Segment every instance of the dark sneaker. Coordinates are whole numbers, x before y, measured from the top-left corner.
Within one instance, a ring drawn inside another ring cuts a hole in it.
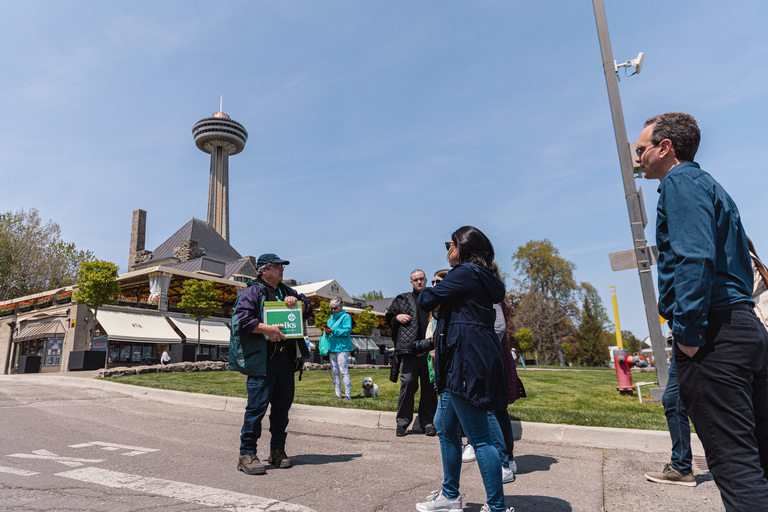
[[[261,475],[266,474],[266,467],[260,461],[256,454],[242,454],[239,456],[238,467],[237,465],[238,470],[250,475]]]
[[[284,450],[280,449],[272,449],[270,455],[268,459],[268,463],[273,465],[278,468],[283,469],[290,468],[292,467],[292,463],[291,459],[287,456]]]
[[[424,432],[426,436],[436,436],[436,430],[434,426],[432,425],[428,425],[424,428]]]
[[[396,434],[397,437],[401,437],[406,436],[406,427],[398,426],[397,425]]]
[[[697,485],[694,475],[692,473],[683,473],[672,467],[670,463],[666,463],[661,473],[645,473],[646,479],[658,483],[664,483],[694,487]]]

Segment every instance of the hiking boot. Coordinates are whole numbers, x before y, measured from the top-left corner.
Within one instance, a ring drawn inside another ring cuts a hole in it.
[[[462,511],[462,496],[460,495],[456,498],[452,500],[442,496],[441,492],[434,492],[429,495],[426,502],[416,504],[417,511],[422,512],[441,512]]]
[[[432,425],[428,425],[424,428],[424,432],[426,436],[436,436],[436,430],[434,426]]]
[[[470,463],[475,461],[476,457],[474,449],[470,443],[464,446],[462,454],[462,463]]]
[[[692,472],[690,473],[683,473],[671,466],[671,463],[667,463],[661,473],[644,473],[647,480],[659,483],[664,483],[694,487],[697,485],[695,478]]]
[[[284,450],[285,449],[275,449],[273,448],[270,455],[268,459],[268,463],[273,465],[278,468],[282,469],[291,468],[292,466],[292,462],[290,458],[289,459]]]
[[[261,475],[266,474],[266,466],[262,464],[256,454],[240,454],[237,469],[249,475]]]
[[[516,478],[514,472],[508,467],[503,467],[502,465],[502,483],[509,483],[514,482]]]

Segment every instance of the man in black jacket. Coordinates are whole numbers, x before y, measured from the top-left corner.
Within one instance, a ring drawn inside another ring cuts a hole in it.
[[[416,269],[411,274],[410,281],[413,287],[412,291],[398,295],[388,309],[385,318],[392,329],[396,356],[399,366],[401,384],[397,412],[397,436],[405,436],[413,417],[415,394],[421,382],[421,391],[418,415],[420,425],[426,435],[435,436],[436,432],[433,422],[437,406],[437,397],[434,387],[430,382],[426,354],[419,356],[414,355],[413,342],[424,339],[429,319],[429,315],[417,307],[418,294],[425,288],[427,282],[424,271]]]

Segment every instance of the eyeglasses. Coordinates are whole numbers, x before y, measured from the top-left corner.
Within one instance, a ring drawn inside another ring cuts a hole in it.
[[[641,157],[646,150],[651,148],[658,147],[658,144],[654,144],[654,145],[641,148],[636,148],[635,150],[637,157]]]
[[[275,268],[284,269],[285,267],[285,265],[283,264],[279,264],[271,263],[270,266],[270,268]]]
[[[453,245],[453,241],[448,241],[450,242],[445,242],[445,246],[447,251],[449,251],[452,245]]]
[[[443,280],[441,279],[434,279],[436,280],[432,280],[432,285],[435,286],[436,284],[441,282]]]

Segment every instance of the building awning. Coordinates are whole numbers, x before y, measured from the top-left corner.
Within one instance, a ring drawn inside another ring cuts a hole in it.
[[[109,341],[148,343],[181,343],[181,339],[168,322],[165,317],[161,316],[111,311],[98,311],[97,321],[106,333]]]
[[[57,338],[64,337],[65,333],[65,329],[60,320],[55,320],[53,321],[36,323],[28,325],[21,330],[18,335],[14,337],[13,342],[19,342],[49,338]]]
[[[230,340],[230,327],[223,322],[210,320],[203,320],[200,324],[200,342],[203,344],[228,345]],[[188,318],[167,317],[183,334],[186,338],[186,343],[196,343],[198,338],[198,325],[196,320]]]
[[[370,351],[371,350],[379,350],[379,348],[371,338],[364,337],[360,336],[352,336],[352,341],[354,346],[360,350]]]

